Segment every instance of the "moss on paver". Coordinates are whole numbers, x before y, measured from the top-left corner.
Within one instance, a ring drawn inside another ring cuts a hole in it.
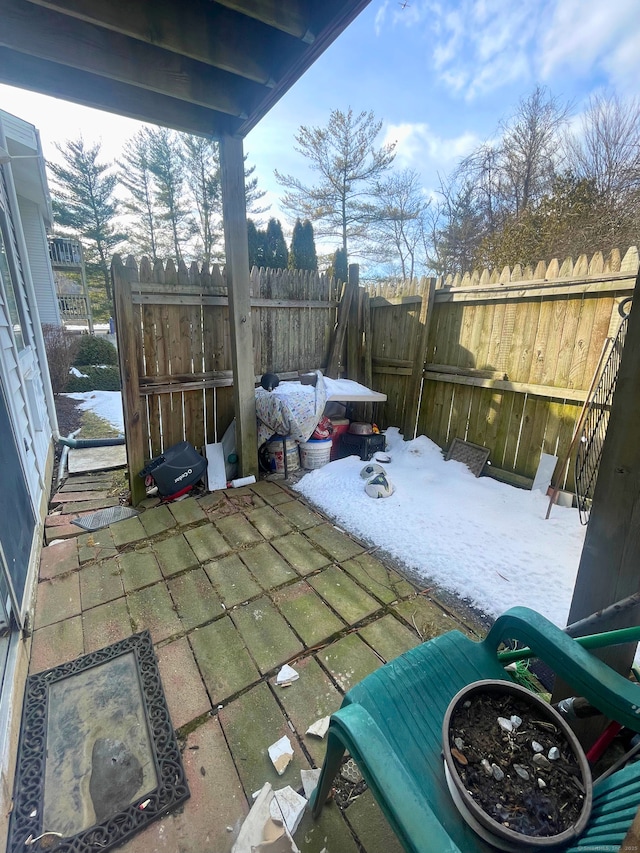
[[[331,556],[333,560],[340,562],[347,560],[363,552],[364,549],[344,533],[336,529],[333,525],[324,523],[311,528],[306,531],[307,536]]]
[[[158,583],[153,586],[134,592],[126,597],[135,631],[149,630],[155,644],[181,631],[181,623],[174,609],[171,597],[164,583]]]
[[[388,604],[398,599],[413,595],[416,591],[412,585],[393,570],[388,568],[378,560],[367,553],[364,553],[342,563],[342,567],[356,580],[380,600]]]
[[[161,580],[163,576],[155,555],[148,546],[147,547],[142,549],[122,554],[119,558],[124,588],[127,593],[155,583]]]
[[[229,552],[229,546],[221,535],[210,522],[209,523],[185,532],[185,536],[198,561],[202,563],[215,559]]]
[[[107,559],[116,555],[117,551],[110,528],[105,528],[94,532],[81,535],[78,538],[78,555],[80,566],[88,562]]]
[[[331,561],[328,557],[321,553],[300,533],[292,533],[274,541],[273,545],[279,552],[296,570],[300,575],[307,575],[327,566]]]
[[[346,573],[336,566],[332,566],[309,578],[309,582],[314,588],[340,615],[349,624],[354,624],[380,609],[380,604],[354,582]]]
[[[174,728],[178,729],[211,710],[211,705],[187,638],[183,637],[160,648],[157,652],[158,663],[164,690]]]
[[[78,543],[76,537],[49,547],[43,548],[41,552],[39,579],[42,580],[49,579],[79,568],[78,551]]]
[[[349,805],[346,812],[347,817],[358,837],[368,853],[403,853],[403,849],[395,834],[389,825],[372,795],[371,791],[367,790]]]
[[[424,641],[454,629],[464,630],[462,624],[447,614],[435,603],[423,596],[419,595],[393,606],[393,610],[398,613],[405,622],[418,631]]]
[[[168,587],[177,612],[185,630],[188,631],[221,615],[225,612],[203,568],[197,568],[169,581]]]
[[[342,690],[346,692],[353,686],[382,665],[382,662],[357,634],[350,634],[317,653],[317,657],[331,674]]]
[[[285,490],[277,483],[263,480],[250,487],[252,491],[267,503],[273,506],[278,505],[291,499],[291,494]]]
[[[125,599],[121,598],[85,611],[82,616],[85,652],[91,652],[126,638],[131,635],[132,631],[131,621]]]
[[[303,651],[303,647],[285,620],[268,597],[264,596],[246,605],[234,609],[230,615],[238,628],[252,656],[263,674],[286,661],[299,652]]]
[[[275,685],[276,677],[270,680],[279,703],[281,703],[317,767],[321,766],[326,749],[326,740],[305,734],[309,726],[315,721],[336,711],[342,702],[342,696],[313,656],[294,662],[293,667],[299,674],[299,679],[293,682],[290,687],[282,688]]]
[[[229,608],[242,603],[262,593],[262,589],[256,582],[240,559],[237,554],[232,554],[219,560],[205,565],[206,572],[224,605]]]
[[[345,624],[338,618],[306,582],[301,582],[276,592],[272,596],[279,609],[303,641],[307,647],[313,646],[345,628]]]
[[[81,616],[75,616],[35,631],[33,635],[29,670],[31,674],[51,668],[70,661],[83,654],[84,647],[82,621]]]
[[[420,640],[416,635],[392,615],[388,614],[381,619],[375,621],[363,628],[358,632],[366,642],[376,650],[387,662],[419,644]]]
[[[264,541],[261,535],[249,522],[245,517],[239,514],[235,514],[224,518],[216,519],[215,524],[233,549]]]
[[[246,515],[250,521],[262,535],[266,539],[271,539],[288,534],[293,531],[290,524],[270,506],[265,506],[260,508],[249,511]]]
[[[298,743],[267,684],[261,683],[236,699],[218,713],[246,794],[250,797],[251,793],[261,788],[265,782],[270,782],[275,789],[290,785],[296,790],[300,785],[300,769],[310,767]],[[284,736],[288,736],[293,748],[294,757],[282,776],[278,776],[268,755],[268,747]]]
[[[138,542],[146,538],[147,534],[139,518],[140,517],[132,517],[111,525],[110,529],[112,533],[115,545],[120,547]]]
[[[167,506],[163,505],[146,511],[140,516],[140,520],[144,528],[149,536],[154,536],[167,531],[176,526],[176,521]]]
[[[288,500],[277,505],[277,511],[281,514],[293,525],[300,530],[304,530],[324,522],[323,517],[311,510],[298,500]]]
[[[183,534],[177,534],[152,545],[163,574],[165,578],[172,576],[182,571],[195,567],[198,563],[198,559],[189,545]]]
[[[268,590],[279,586],[298,577],[297,573],[285,562],[269,543],[264,542],[256,546],[240,552],[240,556],[262,588]]]
[[[192,632],[188,637],[209,694],[214,705],[218,704],[258,680],[260,675],[247,650],[242,638],[228,616]]]
[[[206,520],[207,516],[202,508],[193,497],[189,497],[183,500],[170,503],[169,508],[171,513],[179,525],[186,525]]]
[[[111,558],[100,563],[85,567],[79,573],[82,610],[87,610],[98,605],[123,596],[124,592],[121,576],[121,571],[117,558]]]
[[[341,853],[356,853],[359,849],[339,808],[333,803],[326,805],[318,819],[314,820],[308,810],[306,810],[295,836],[296,843],[302,853]]]

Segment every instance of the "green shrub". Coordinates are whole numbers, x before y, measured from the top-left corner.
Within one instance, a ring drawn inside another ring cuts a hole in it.
[[[78,377],[69,375],[65,390],[70,393],[100,390],[109,391],[117,391],[121,390],[121,383],[119,369],[118,367],[111,367],[101,368],[90,365],[78,366],[78,370],[86,375],[86,377]]]
[[[83,335],[80,339],[73,364],[78,367],[85,365],[116,365],[118,361],[116,349],[110,341],[103,337],[99,337],[91,335]]]
[[[65,330],[63,326],[52,324],[43,324],[42,328],[52,387],[55,394],[61,393],[65,390],[70,368],[73,364],[78,343],[78,338]]]

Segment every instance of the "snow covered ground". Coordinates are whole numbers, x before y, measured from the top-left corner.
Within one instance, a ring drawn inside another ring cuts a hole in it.
[[[540,492],[523,491],[486,477],[475,478],[461,462],[445,462],[439,447],[424,436],[405,443],[397,429],[387,429],[387,449],[393,460],[385,467],[396,492],[388,499],[373,500],[364,493],[364,482],[359,475],[364,465],[356,456],[338,460],[305,475],[295,488],[334,520],[337,525],[382,548],[416,574],[464,598],[492,618],[515,604],[533,607],[563,628],[566,623],[586,528],[580,525],[577,510],[555,506],[549,520],[544,520],[549,499]],[[96,391],[70,394],[84,410],[91,410],[123,432],[121,393]]]
[[[375,500],[365,494],[360,472],[365,464],[355,456],[338,460],[305,475],[295,488],[345,529],[379,546],[419,575],[467,599],[474,606],[493,618],[513,605],[526,605],[537,610],[561,627],[565,627],[586,528],[581,527],[577,510],[555,506],[549,520],[544,520],[549,499],[540,492],[523,491],[486,477],[475,478],[462,462],[445,462],[439,447],[424,436],[405,443],[397,429],[386,430],[390,463],[384,466],[396,490],[390,498]]]

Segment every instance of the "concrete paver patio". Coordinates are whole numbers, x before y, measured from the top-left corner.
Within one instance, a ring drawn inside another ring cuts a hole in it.
[[[434,600],[417,594],[412,584],[367,552],[366,545],[345,534],[280,483],[260,482],[255,485],[146,509],[138,518],[43,549],[32,649],[31,673],[54,666],[148,628],[152,634],[171,717],[181,743],[191,796],[184,808],[152,825],[121,848],[124,853],[227,853],[250,806],[252,793],[266,782],[301,790],[300,769],[321,765],[325,744],[304,733],[311,722],[339,708],[343,693],[371,671],[430,636],[455,627],[466,628]],[[308,813],[295,837],[302,853],[400,853],[400,847],[369,791],[341,811],[336,804],[329,805],[315,824]],[[294,746],[294,760],[279,778],[268,757],[266,748],[286,733]],[[276,686],[276,673],[283,662],[291,662],[301,677],[287,689]]]

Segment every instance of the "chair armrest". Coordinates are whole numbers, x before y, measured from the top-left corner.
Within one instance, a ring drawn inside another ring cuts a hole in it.
[[[540,614],[526,607],[514,607],[499,617],[493,625],[483,643],[493,650],[497,650],[500,643],[508,639],[516,639],[531,647],[535,654],[546,663],[575,690],[576,695],[583,696],[609,718],[613,719],[635,731],[640,731],[640,686],[633,684],[599,659],[592,655],[577,642]]]
[[[373,718],[361,705],[355,703],[346,705],[332,715],[330,728],[344,744],[355,760],[387,819],[401,841],[405,850],[414,853],[433,851],[440,853],[461,853],[443,827],[413,779],[408,773]]]

